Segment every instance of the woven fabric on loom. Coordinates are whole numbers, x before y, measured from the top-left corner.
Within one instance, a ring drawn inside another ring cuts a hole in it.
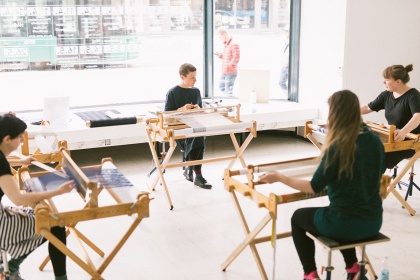
[[[88,178],[88,179],[99,183],[106,188],[111,188],[132,187],[133,185],[117,168],[85,167],[80,168]],[[35,177],[25,180],[24,185],[26,191],[31,192],[40,192],[54,190],[58,188],[62,184],[70,180],[74,179],[70,173],[68,179],[64,178],[53,173],[48,173],[39,177]]]
[[[85,121],[92,121],[99,120],[110,119],[106,114],[106,112],[112,112],[116,114],[120,114],[120,112],[114,109],[111,109],[107,110],[92,111],[80,112],[76,112],[75,114]]]

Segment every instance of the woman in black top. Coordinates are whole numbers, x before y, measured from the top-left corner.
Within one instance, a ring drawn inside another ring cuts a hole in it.
[[[22,193],[19,189],[16,179],[12,174],[10,165],[6,157],[20,146],[24,138],[24,132],[27,127],[23,121],[16,117],[10,114],[0,115],[0,201],[5,194],[17,207],[13,206],[4,206],[0,203],[0,248],[6,250],[12,258],[9,260],[10,280],[20,279],[19,266],[30,253],[47,240],[35,233],[35,215],[33,209],[26,207],[20,207],[24,205],[33,205],[39,201],[69,192],[74,188],[74,181],[70,181],[65,183],[55,190],[51,191],[27,193]],[[66,280],[66,256],[54,246],[50,243],[48,247],[56,280]],[[55,236],[65,244],[66,242],[66,233],[64,227],[54,227],[50,230]]]
[[[394,140],[397,142],[403,141],[408,133],[420,134],[420,91],[407,85],[410,79],[409,72],[413,71],[413,64],[406,65],[408,66],[398,65],[393,65],[386,68],[382,73],[386,90],[380,93],[378,97],[367,105],[360,106],[362,115],[370,113],[374,111],[378,112],[383,109],[385,110],[385,117],[389,125],[395,125],[397,129],[394,134]],[[386,153],[385,158],[384,171],[388,168],[392,168],[398,164],[401,160],[412,157],[416,151],[411,150],[406,150]]]

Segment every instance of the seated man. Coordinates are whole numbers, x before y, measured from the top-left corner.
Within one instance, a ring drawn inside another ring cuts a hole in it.
[[[194,87],[196,80],[196,67],[188,63],[186,63],[181,65],[179,72],[181,80],[180,84],[170,89],[166,96],[165,111],[184,110],[193,109],[202,107],[202,101],[200,91],[198,88]],[[202,160],[203,158],[205,147],[205,137],[197,137],[195,138],[189,138],[182,140],[178,140],[177,143],[183,152],[186,161]],[[212,185],[208,184],[206,180],[202,175],[201,170],[201,163],[200,165],[190,166],[185,168],[184,175],[187,180],[193,182],[193,180],[195,185],[205,189],[211,189]],[[195,179],[193,179],[193,169],[195,174]]]

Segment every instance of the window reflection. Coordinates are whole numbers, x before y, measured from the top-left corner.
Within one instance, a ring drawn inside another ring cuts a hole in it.
[[[6,82],[15,83],[21,79],[21,73],[41,73],[45,71],[57,73],[52,82],[49,75],[24,75],[31,88],[43,88],[46,84],[59,85],[66,84],[67,79],[72,79],[72,87],[60,88],[60,94],[70,96],[71,107],[119,103],[141,102],[163,100],[168,89],[178,82],[177,69],[182,63],[189,62],[197,66],[200,74],[203,68],[203,43],[204,0],[153,0],[147,1],[125,0],[0,0],[0,75],[10,74]],[[240,69],[265,69],[270,77],[270,98],[288,98],[280,93],[279,79],[281,68],[281,50],[284,42],[283,27],[289,22],[290,0],[271,1],[267,0],[215,0],[213,13],[214,28],[225,27],[240,44],[241,50],[237,86],[234,96],[239,98]],[[42,98],[57,92],[51,89],[36,94],[22,86],[20,104],[9,103],[7,108],[0,108],[2,110],[42,109]],[[218,87],[218,79],[221,69],[220,61],[215,59],[213,67],[215,79],[214,93],[206,93],[210,96],[219,96]],[[222,50],[223,46],[216,36],[214,43],[214,50]],[[202,88],[204,75],[199,75],[196,86]]]
[[[284,76],[288,77],[288,72],[284,72],[288,62],[290,51],[288,47],[289,35],[285,30],[290,21],[290,0],[271,1],[261,0],[250,1],[244,0],[219,0],[215,2],[214,22],[216,30],[221,27],[225,27],[234,42],[240,46],[240,60],[238,66],[237,76],[233,86],[233,93],[231,97],[223,91],[223,80],[228,72],[227,66],[223,64],[224,59],[215,59],[214,71],[215,75],[214,96],[228,98],[239,98],[245,101],[249,101],[249,95],[254,91],[260,96],[259,100],[278,99],[288,99],[288,78],[284,84]],[[231,44],[220,40],[215,32],[214,47],[215,52],[223,53]],[[233,59],[229,62],[225,61],[225,64],[234,64]],[[233,53],[226,52],[233,58]]]

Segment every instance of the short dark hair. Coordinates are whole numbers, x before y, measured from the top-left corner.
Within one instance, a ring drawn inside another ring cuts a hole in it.
[[[11,139],[15,139],[16,138],[26,130],[27,126],[25,122],[13,115],[8,113],[5,114],[1,115],[0,116],[0,143],[2,143],[4,137],[8,135],[9,135]]]
[[[405,84],[409,82],[410,81],[410,77],[408,73],[412,71],[413,70],[413,66],[414,65],[410,64],[406,66],[400,65],[393,65],[386,68],[382,73],[384,78],[387,79],[391,78],[396,81],[396,80],[400,80]]]
[[[192,72],[196,72],[197,71],[196,67],[189,63],[185,63],[181,65],[179,69],[179,74],[185,77],[189,74],[188,73]]]

